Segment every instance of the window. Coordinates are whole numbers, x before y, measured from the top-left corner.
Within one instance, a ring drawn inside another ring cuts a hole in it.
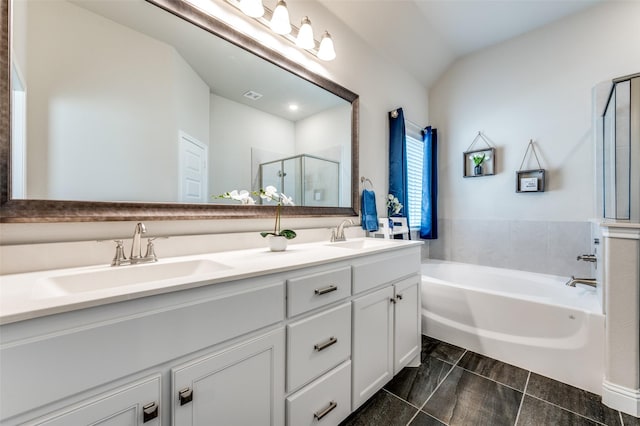
[[[409,227],[412,229],[419,229],[421,224],[422,187],[422,183],[424,148],[424,144],[421,138],[417,135],[411,135],[407,134],[406,138],[408,187],[407,189],[408,195],[408,204]]]

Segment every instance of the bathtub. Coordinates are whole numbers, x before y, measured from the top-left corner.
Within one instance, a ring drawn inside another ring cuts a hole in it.
[[[517,366],[600,395],[604,371],[604,317],[596,289],[578,284],[575,288],[564,285],[568,278],[535,273],[451,262],[429,260],[422,264],[422,332],[429,336]]]

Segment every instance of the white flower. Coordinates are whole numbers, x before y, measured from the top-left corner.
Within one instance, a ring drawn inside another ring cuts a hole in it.
[[[293,206],[294,204],[292,198],[293,197],[288,197],[283,193],[280,194],[281,203],[284,205],[288,205]]]
[[[278,196],[277,189],[276,187],[269,185],[264,189],[264,193],[261,193],[260,196],[264,199],[270,199],[276,201],[278,200]]]

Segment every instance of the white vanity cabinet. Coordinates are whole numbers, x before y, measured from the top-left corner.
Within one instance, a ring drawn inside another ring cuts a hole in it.
[[[212,418],[217,424],[227,425],[277,426],[284,424],[284,409],[282,405],[282,396],[284,392],[284,329],[279,329],[275,331],[232,347],[173,368],[171,374],[172,416],[174,425],[203,425],[212,424]]]
[[[305,265],[295,261],[296,251],[291,250],[292,263],[234,278],[226,278],[128,300],[109,301],[29,319],[0,325],[0,424],[10,426],[21,424],[55,426],[114,425],[177,425],[298,426],[311,425],[336,426],[411,361],[419,358],[420,348],[419,286],[420,248],[416,242],[385,243],[385,249],[369,253],[342,248],[323,248],[321,260],[310,257]],[[262,251],[257,254],[270,262],[279,255]],[[246,263],[246,252],[237,254]]]
[[[152,377],[131,383],[82,402],[49,414],[40,418],[26,423],[26,425],[39,426],[100,425],[119,426],[159,426],[161,422],[160,409],[159,405],[161,397],[160,376],[156,375]]]
[[[400,256],[391,256],[369,259],[354,265],[354,288],[364,295],[353,298],[353,351],[352,356],[353,370],[352,409],[356,409],[377,391],[403,368],[413,361],[414,365],[418,365],[421,347],[420,294],[419,257],[419,253],[406,252]]]

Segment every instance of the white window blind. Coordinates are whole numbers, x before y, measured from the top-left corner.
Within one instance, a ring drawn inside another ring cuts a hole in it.
[[[422,190],[423,156],[424,154],[423,141],[408,135],[406,137],[408,184],[408,201],[409,227],[416,230],[420,227],[421,219]]]

